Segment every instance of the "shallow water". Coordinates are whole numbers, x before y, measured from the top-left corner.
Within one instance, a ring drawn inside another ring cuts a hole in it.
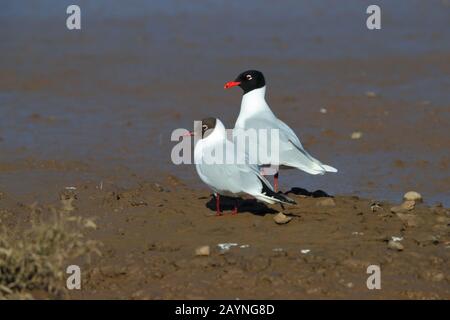
[[[317,158],[338,168],[340,174],[317,177],[291,170],[282,173],[280,182],[283,189],[294,186],[398,201],[406,190],[415,189],[423,194],[428,202],[440,201],[450,205],[450,140],[448,132],[450,117],[450,4],[446,1],[379,1],[382,11],[382,31],[368,31],[365,25],[367,1],[286,1],[277,6],[271,1],[246,1],[245,6],[239,1],[134,1],[132,5],[125,5],[123,1],[79,1],[82,11],[82,31],[68,31],[65,26],[67,1],[40,0],[31,3],[24,1],[2,1],[0,14],[0,187],[14,191],[39,194],[43,184],[59,188],[72,181],[114,179],[127,183],[136,179],[156,179],[170,172],[197,187],[202,186],[192,166],[174,166],[170,160],[170,133],[177,127],[191,128],[194,120],[213,115],[219,117],[228,127],[232,127],[239,111],[241,94],[238,89],[223,91],[223,84],[245,69],[256,68],[264,72],[268,81],[268,100],[274,112],[298,133],[307,149]],[[79,174],[77,165],[66,167],[45,166],[38,170],[35,165],[9,166],[26,159],[40,160],[77,161],[84,166]],[[360,140],[350,140],[352,131],[360,131],[364,134]],[[375,99],[365,95],[369,91],[376,93]],[[319,108],[326,108],[328,112],[321,115]]]

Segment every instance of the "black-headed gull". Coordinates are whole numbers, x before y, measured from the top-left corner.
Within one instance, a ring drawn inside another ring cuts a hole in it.
[[[236,163],[235,158],[231,159],[233,161],[226,161],[226,155],[233,155],[236,151],[235,144],[227,139],[225,127],[219,119],[213,118],[207,118],[202,120],[201,125],[201,129],[195,129],[194,134],[201,134],[201,138],[196,144],[194,150],[194,158],[197,172],[202,181],[210,187],[214,192],[216,199],[216,205],[217,215],[221,215],[220,206],[220,195],[230,195],[235,196],[243,194],[250,195],[257,199],[270,204],[277,203],[295,204],[295,202],[282,194],[275,193],[273,188],[266,178],[260,174],[259,168],[256,164],[240,163]],[[209,156],[220,153],[216,150],[222,150],[223,158],[216,158],[214,164]],[[237,214],[237,203],[236,203],[233,214]]]
[[[271,110],[265,99],[266,85],[264,76],[261,72],[254,70],[249,70],[240,74],[235,80],[225,84],[225,89],[237,86],[241,87],[244,92],[241,104],[240,112],[235,125],[235,129],[241,129],[245,130],[252,129],[279,129],[279,150],[278,163],[257,163],[260,165],[275,165],[280,166],[293,167],[314,175],[329,172],[337,172],[336,168],[323,164],[318,160],[312,157],[303,147],[299,139],[291,128],[275,116]],[[274,177],[275,192],[278,188],[278,170]]]

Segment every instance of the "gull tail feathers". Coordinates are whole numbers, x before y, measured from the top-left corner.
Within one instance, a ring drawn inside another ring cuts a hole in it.
[[[331,166],[327,165],[322,165],[322,166],[325,170],[326,171],[328,172],[332,172],[335,173],[339,171],[335,168]]]
[[[271,204],[277,202],[285,204],[296,204],[296,202],[292,199],[281,193],[277,193],[273,191],[273,189],[262,180],[260,178],[263,188],[261,192],[261,193],[256,196],[255,194],[255,197],[259,199],[270,203]]]

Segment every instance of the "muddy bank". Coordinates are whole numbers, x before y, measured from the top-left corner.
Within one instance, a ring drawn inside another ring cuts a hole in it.
[[[103,242],[102,257],[94,259],[91,264],[83,266],[83,290],[69,293],[67,298],[99,299],[207,299],[264,298],[287,299],[312,298],[349,298],[450,299],[450,275],[448,271],[450,246],[450,210],[438,205],[432,207],[417,202],[414,207],[395,213],[391,210],[395,204],[345,196],[332,197],[323,192],[309,193],[299,187],[288,194],[298,203],[283,212],[293,219],[285,225],[277,225],[273,219],[280,208],[256,204],[251,200],[242,200],[239,215],[231,216],[232,203],[224,203],[224,216],[216,217],[209,190],[193,190],[172,175],[156,183],[142,182],[137,186],[124,188],[113,184],[80,184],[69,190],[62,190],[65,207],[69,198],[73,214],[94,218],[97,229],[88,232],[85,237]],[[28,219],[29,205],[12,194],[0,193],[0,211],[9,228],[19,228],[21,223]],[[382,290],[368,290],[366,268],[370,265],[380,265]],[[202,246],[209,246],[209,255],[196,257],[195,250]],[[59,194],[54,194],[55,201],[43,205],[61,206]]]

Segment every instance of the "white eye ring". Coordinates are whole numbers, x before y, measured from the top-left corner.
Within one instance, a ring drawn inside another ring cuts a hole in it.
[[[202,128],[206,130],[208,127],[207,125],[202,125]]]
[[[252,76],[250,75],[246,75],[247,80],[252,80]]]

